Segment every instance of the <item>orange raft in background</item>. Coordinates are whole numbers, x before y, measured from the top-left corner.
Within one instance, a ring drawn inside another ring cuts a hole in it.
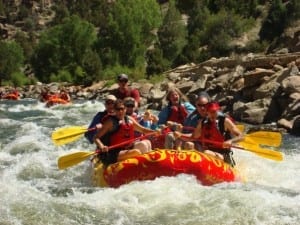
[[[50,97],[48,101],[47,99],[46,106],[49,107],[50,107],[57,104],[67,104],[71,102],[66,100],[65,100],[58,97]]]
[[[19,93],[17,92],[12,92],[14,93],[10,93],[3,96],[2,99],[11,100],[19,100]]]
[[[242,181],[236,170],[229,165],[221,160],[207,154],[196,151],[186,150],[179,150],[181,151],[173,150],[160,149],[141,155],[110,165],[105,169],[101,163],[94,163],[93,168],[92,181],[95,186],[106,187],[118,187],[121,185],[129,183],[133,181],[153,180],[158,177],[165,176],[175,176],[179,174],[187,174],[194,175],[200,181],[202,185],[211,185],[223,182],[227,182]]]

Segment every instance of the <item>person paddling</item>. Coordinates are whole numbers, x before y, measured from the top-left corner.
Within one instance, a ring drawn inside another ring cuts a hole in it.
[[[96,114],[93,118],[89,126],[88,125],[88,129],[96,128],[96,129],[89,131],[84,134],[85,138],[92,144],[94,141],[94,136],[95,136],[97,132],[97,128],[98,130],[102,127],[102,123],[107,119],[109,115],[114,115],[114,104],[117,99],[114,95],[108,95],[105,97],[105,101],[104,105],[105,107],[104,111],[101,111]]]
[[[197,96],[195,103],[196,109],[192,113],[188,115],[183,124],[183,127],[179,127],[179,130],[183,133],[187,135],[191,136],[198,123],[201,119],[205,119],[207,116],[206,106],[211,100],[211,99],[208,93],[204,91],[201,91]],[[184,142],[179,145],[185,149],[193,149],[202,150],[202,145],[198,142],[192,141],[187,138],[186,141],[183,137],[181,140]],[[175,142],[179,143],[179,140]]]
[[[148,152],[151,150],[151,142],[149,146],[144,145],[142,141],[138,141],[134,142],[136,139],[134,135],[134,131],[140,132],[144,134],[148,134],[153,133],[155,136],[155,131],[144,127],[139,124],[136,120],[131,117],[126,115],[126,107],[122,99],[117,99],[114,105],[115,115],[110,117],[104,122],[102,126],[94,137],[94,141],[96,144],[99,152],[98,156],[104,165],[108,165],[134,156]],[[107,146],[112,146],[123,142],[126,143],[131,140],[133,141],[129,144],[127,144],[122,147],[109,150]]]
[[[206,105],[207,114],[207,118],[200,121],[197,126],[192,135],[192,138],[199,138],[202,145],[203,149],[210,149],[203,151],[216,156],[222,159],[226,162],[232,166],[235,166],[235,162],[232,156],[233,152],[230,149],[233,143],[239,141],[243,139],[243,135],[236,125],[232,121],[231,119],[227,117],[223,114],[218,113],[220,107],[217,102],[211,102]]]

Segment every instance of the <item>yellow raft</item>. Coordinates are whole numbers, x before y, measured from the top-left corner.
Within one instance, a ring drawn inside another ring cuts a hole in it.
[[[118,187],[124,184],[127,184],[133,181],[153,180],[156,178],[164,176],[175,176],[179,174],[188,174],[196,176],[196,177],[202,185],[212,185],[223,182],[227,182],[242,181],[242,180],[237,171],[228,164],[217,158],[207,154],[196,151],[186,150],[179,150],[158,149],[142,155],[141,155],[110,165],[105,169],[102,164],[97,162],[93,162],[93,168],[92,181],[95,186],[106,187]]]

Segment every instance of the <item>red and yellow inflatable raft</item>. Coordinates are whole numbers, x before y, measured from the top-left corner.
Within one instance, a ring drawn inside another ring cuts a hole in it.
[[[159,149],[151,152],[110,165],[105,169],[101,163],[94,163],[93,168],[92,181],[95,186],[106,187],[118,187],[121,185],[129,183],[133,181],[153,180],[158,177],[165,176],[175,176],[182,173],[194,175],[203,185],[211,185],[223,182],[227,182],[242,181],[236,170],[226,163],[212,156],[197,151],[183,150],[178,151],[172,150]]]

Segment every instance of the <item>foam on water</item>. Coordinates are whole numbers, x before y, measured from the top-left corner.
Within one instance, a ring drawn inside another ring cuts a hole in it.
[[[234,155],[238,164],[237,168],[246,179],[247,183],[224,183],[209,187],[201,186],[193,176],[181,175],[174,177],[163,177],[153,181],[139,182],[133,182],[116,189],[92,187],[90,177],[91,171],[89,159],[66,170],[57,170],[57,159],[63,155],[78,151],[93,151],[95,147],[82,138],[73,143],[61,146],[54,146],[51,139],[51,133],[57,128],[65,126],[88,125],[95,113],[103,108],[103,104],[99,102],[80,102],[67,106],[44,107],[44,104],[33,101],[21,101],[17,104],[1,102],[0,107],[0,205],[0,224],[56,224],[60,225],[99,224],[114,224],[119,225],[144,224],[191,225],[239,224],[270,225],[274,224],[296,225],[300,220],[300,179],[298,174],[300,170],[300,151],[298,144],[300,139],[285,135],[282,150],[285,155],[284,161],[280,163],[259,157],[251,152],[235,150]]]

